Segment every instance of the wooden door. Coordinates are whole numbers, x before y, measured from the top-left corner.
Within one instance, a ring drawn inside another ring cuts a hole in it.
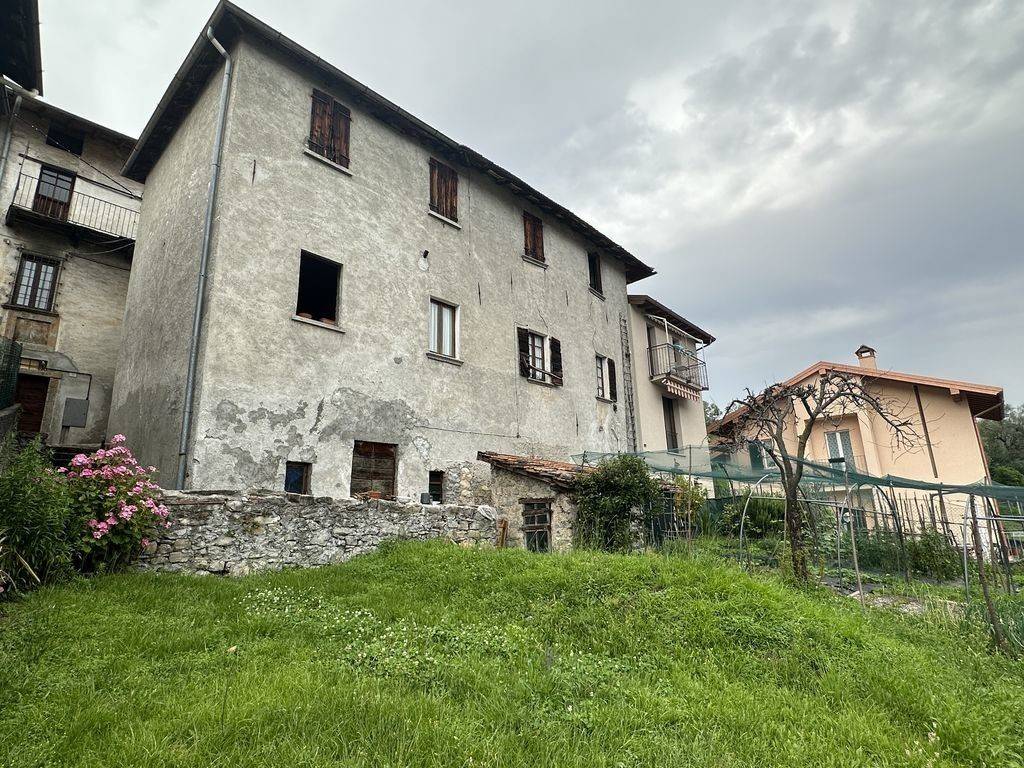
[[[50,378],[39,376],[19,374],[16,385],[15,396],[15,402],[21,404],[21,411],[19,415],[18,430],[25,433],[35,434],[41,431],[43,417]]]
[[[40,175],[33,204],[33,210],[42,215],[66,221],[68,217],[72,193],[75,181],[75,175],[53,169],[44,167],[40,170]]]
[[[396,465],[397,445],[363,441],[355,441],[353,453],[350,494],[369,492],[377,492],[386,497],[393,497],[395,492]]]

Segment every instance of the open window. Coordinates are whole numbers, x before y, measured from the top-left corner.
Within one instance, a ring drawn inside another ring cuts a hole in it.
[[[339,314],[339,304],[342,269],[341,265],[308,252],[302,251],[300,258],[300,268],[296,314],[300,318],[310,319],[333,325],[337,325]]]
[[[597,294],[603,295],[603,290],[601,264],[600,255],[595,252],[589,252],[588,257],[589,287]]]
[[[558,339],[540,334],[526,328],[519,327],[517,331],[519,369],[520,375],[531,380],[555,386],[562,386],[564,381],[561,344]]]
[[[445,474],[443,470],[430,470],[428,478],[428,490],[432,501],[439,503],[443,503],[444,485],[444,478]]]
[[[430,308],[429,351],[434,354],[454,359],[458,358],[458,324],[459,314],[457,306],[435,299],[430,299]]]
[[[290,461],[286,462],[285,479],[285,492],[307,495],[310,494],[311,480],[311,464],[306,462],[294,462]]]
[[[596,373],[596,394],[597,398],[614,402],[617,401],[617,386],[615,366],[614,360],[600,355],[595,355]]]
[[[53,146],[66,151],[77,156],[81,156],[84,148],[84,143],[85,137],[83,133],[69,128],[65,128],[51,123],[48,129],[45,141],[47,145]]]

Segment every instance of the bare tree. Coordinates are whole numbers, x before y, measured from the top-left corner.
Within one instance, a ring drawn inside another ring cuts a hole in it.
[[[734,451],[754,443],[758,443],[780,472],[785,501],[786,518],[785,523],[794,574],[799,580],[807,580],[809,574],[805,546],[805,514],[799,502],[799,488],[804,472],[807,449],[815,425],[836,420],[845,415],[861,412],[874,413],[884,422],[894,449],[906,451],[914,447],[920,438],[914,423],[902,414],[908,409],[906,403],[882,397],[870,389],[870,382],[855,374],[826,369],[819,372],[817,378],[793,384],[773,384],[757,395],[748,389],[744,397],[732,401],[717,431],[720,437]]]

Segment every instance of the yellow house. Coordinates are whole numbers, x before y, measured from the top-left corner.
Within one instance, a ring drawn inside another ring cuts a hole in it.
[[[977,418],[1002,420],[1004,413],[1003,389],[999,387],[878,369],[875,349],[862,345],[856,352],[857,365],[818,361],[784,382],[784,387],[812,381],[827,370],[862,376],[874,393],[903,418],[911,420],[920,436],[916,445],[908,449],[894,449],[890,428],[878,414],[867,410],[835,414],[819,420],[813,428],[806,455],[812,461],[835,464],[840,458],[849,468],[877,476],[892,475],[928,482],[958,485],[990,480],[987,461],[976,423]],[[736,460],[757,469],[767,465],[766,458],[756,445],[751,445]],[[800,419],[801,409],[794,407],[794,414],[787,431],[787,442],[795,446],[798,432],[804,426]],[[743,412],[738,410],[724,416],[714,428],[712,437],[720,439],[729,432],[729,424]]]

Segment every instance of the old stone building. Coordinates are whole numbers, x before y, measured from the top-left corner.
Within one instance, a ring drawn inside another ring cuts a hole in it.
[[[119,173],[135,140],[43,102],[38,95],[7,81],[0,88],[0,196],[4,215],[0,233],[0,336],[20,342],[21,350],[14,400],[21,407],[17,429],[28,434],[42,433],[51,446],[97,446],[105,439],[142,186]]]
[[[651,269],[577,217],[512,174],[415,118],[231,4],[221,2],[210,21],[211,35],[199,37],[131,154],[125,173],[147,187],[128,298],[111,428],[125,433],[145,461],[159,466],[164,483],[171,486],[184,453],[186,488],[285,487],[339,497],[362,491],[417,497],[426,491],[449,500],[477,490],[488,474],[475,460],[478,450],[562,458],[584,451],[629,451],[629,411],[621,400],[624,352],[629,344],[627,284],[652,274]],[[204,252],[209,260],[191,384],[189,364],[199,266]],[[209,238],[203,239],[211,163],[218,134],[223,136]],[[192,417],[184,416],[190,390],[194,392]],[[453,488],[452,478],[467,479],[469,488]],[[188,428],[183,452],[179,447],[182,423]]]

